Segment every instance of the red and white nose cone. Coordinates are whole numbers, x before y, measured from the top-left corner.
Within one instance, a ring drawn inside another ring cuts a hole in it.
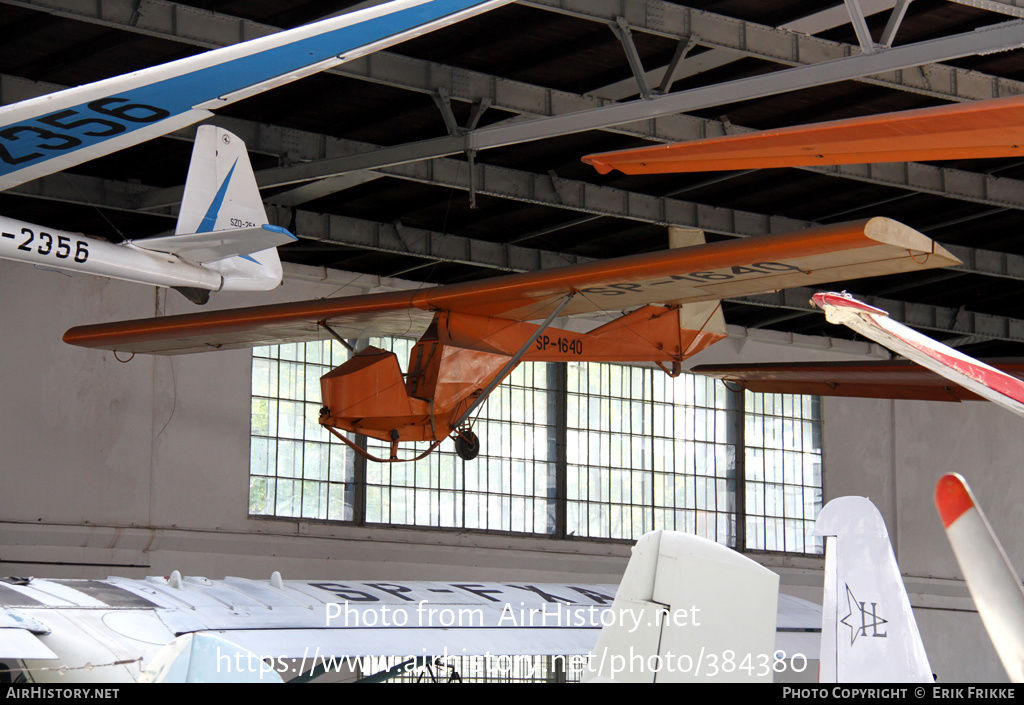
[[[939,514],[945,528],[949,527],[967,511],[975,507],[973,497],[963,478],[959,474],[951,473],[941,477],[937,484],[935,499]]]

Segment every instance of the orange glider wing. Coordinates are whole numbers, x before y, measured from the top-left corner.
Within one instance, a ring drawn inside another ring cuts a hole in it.
[[[325,337],[317,322],[326,322],[343,337],[357,337],[371,322],[382,334],[415,335],[424,330],[434,311],[450,311],[521,321],[543,320],[570,293],[576,294],[562,313],[568,316],[632,310],[646,304],[701,302],[803,286],[956,265],[959,260],[921,233],[889,219],[877,219],[810,228],[786,234],[734,240],[617,258],[568,267],[495,277],[479,281],[416,290],[327,299],[83,326],[68,330],[63,339],[70,344],[129,352],[172,354],[311,340]]]
[[[582,158],[602,173],[618,170],[626,174],[648,174],[870,163],[1009,157],[1024,155],[1024,95],[1007,98],[941,106],[873,116],[855,118],[676,144],[588,155]]]
[[[983,400],[981,397],[910,360],[855,362],[783,363],[744,365],[703,365],[693,368],[692,372],[721,379],[754,392],[781,393],[888,399],[897,399],[957,402],[971,400]],[[1024,359],[1010,358],[999,360],[989,360],[985,363],[1017,377],[1024,378]]]

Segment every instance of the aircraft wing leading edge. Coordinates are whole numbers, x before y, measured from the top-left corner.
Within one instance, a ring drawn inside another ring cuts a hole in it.
[[[519,321],[543,320],[568,294],[576,294],[562,315],[579,315],[630,310],[652,303],[687,303],[709,301],[793,287],[957,265],[958,260],[923,234],[889,219],[875,218],[863,221],[810,228],[791,233],[736,240],[611,259],[570,267],[497,277],[479,281],[418,290],[329,299],[75,327],[65,333],[64,341],[74,345],[130,352],[173,354],[311,340],[324,337],[317,323],[325,320],[343,336],[356,337],[371,322],[384,334],[413,334],[425,328],[434,311],[451,311]]]
[[[124,75],[54,93],[0,108],[0,189],[6,189],[191,125],[211,115],[211,110],[379,50],[506,3],[511,0],[399,0]]]
[[[978,361],[892,320],[886,312],[841,294],[820,292],[813,297],[812,302],[824,310],[830,322],[844,325],[935,372],[976,394],[1014,412],[1024,417],[1024,382],[1010,375]]]
[[[1024,151],[1024,96],[933,107],[888,114],[846,119],[704,140],[588,155],[582,159],[602,173],[618,170],[626,174],[647,174],[871,163],[947,160],[1021,156]]]

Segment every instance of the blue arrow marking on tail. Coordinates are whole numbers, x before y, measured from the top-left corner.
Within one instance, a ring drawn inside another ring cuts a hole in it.
[[[197,232],[210,232],[214,229],[220,209],[223,203],[230,180],[237,165],[237,157],[228,174],[222,183],[201,222],[198,228]]]

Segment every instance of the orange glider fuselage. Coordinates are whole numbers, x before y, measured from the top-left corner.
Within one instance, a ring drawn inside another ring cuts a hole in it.
[[[368,347],[320,379],[324,405],[320,424],[386,441],[439,441],[455,432],[464,413],[498,375],[507,376],[515,367],[505,368],[539,328],[536,324],[451,312],[439,312],[411,352],[407,374],[403,376],[396,354],[376,348]],[[647,305],[584,334],[548,327],[522,357],[522,361],[598,361],[671,363],[676,368],[685,359],[723,338],[723,334],[681,328],[677,306]]]

